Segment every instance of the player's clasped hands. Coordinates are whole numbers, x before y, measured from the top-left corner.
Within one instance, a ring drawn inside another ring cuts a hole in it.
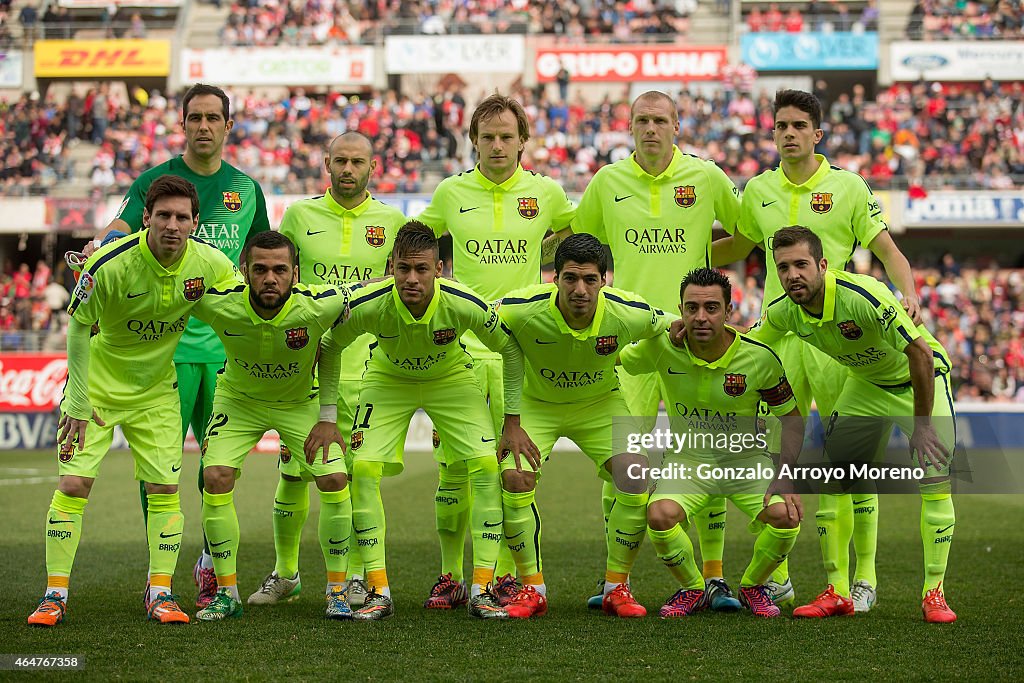
[[[346,446],[335,422],[318,421],[312,428],[304,443],[304,453],[307,464],[313,465],[318,451],[322,451],[321,465],[327,463],[331,444],[336,443],[341,447],[343,454],[346,450]]]
[[[76,443],[80,448],[85,446],[86,430],[90,420],[86,419],[78,419],[71,417],[63,412],[58,423],[58,432],[57,443],[62,449],[73,447]],[[99,426],[105,426],[106,423],[93,410],[92,421]]]
[[[930,466],[935,470],[940,470],[949,462],[950,454],[937,433],[932,423],[918,420],[913,434],[909,439],[911,456],[916,458],[919,465],[926,469]]]
[[[541,455],[538,448],[518,422],[506,417],[498,450],[498,460],[502,460],[510,454],[514,457],[517,471],[523,472],[521,457],[525,457],[534,471],[539,471],[541,464]]]

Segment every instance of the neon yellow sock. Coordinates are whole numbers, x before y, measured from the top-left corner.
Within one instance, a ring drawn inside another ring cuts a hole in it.
[[[273,529],[276,561],[275,570],[279,577],[291,578],[298,572],[299,552],[302,529],[308,516],[309,506],[308,484],[304,481],[291,481],[279,477],[273,505]]]
[[[320,491],[320,508],[318,528],[318,535],[328,575],[346,574],[348,567],[348,545],[352,527],[352,505],[350,491],[347,487],[338,491]]]
[[[181,510],[179,493],[161,494],[151,493],[147,494],[148,504],[148,516],[147,533],[150,557],[149,571],[151,575],[162,574],[173,576],[175,570],[180,549],[184,525],[184,517]]]
[[[667,530],[648,529],[648,535],[659,558],[676,579],[682,588],[690,590],[703,589],[705,585],[704,579],[695,562],[693,545],[686,533],[678,524]]]

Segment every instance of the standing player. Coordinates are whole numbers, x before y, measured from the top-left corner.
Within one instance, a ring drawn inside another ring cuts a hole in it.
[[[270,229],[263,191],[254,180],[222,159],[223,143],[233,124],[230,117],[228,96],[220,88],[196,83],[184,94],[181,120],[186,146],[184,154],[146,171],[137,178],[130,188],[117,215],[105,231],[133,232],[141,229],[144,198],[151,183],[163,174],[179,176],[195,185],[200,201],[199,223],[195,235],[222,251],[236,266],[248,235]],[[202,444],[205,429],[210,417],[217,373],[223,366],[225,359],[223,348],[212,330],[196,319],[189,324],[174,356],[181,410],[181,429],[184,438],[190,424],[198,442]],[[212,560],[204,536],[204,550],[194,568],[194,578],[198,587],[197,606],[202,608],[212,600],[216,590]],[[199,489],[203,489],[202,470],[200,466]]]
[[[869,186],[860,175],[829,165],[826,158],[813,152],[822,138],[820,101],[812,94],[796,90],[779,90],[774,103],[774,141],[780,157],[780,166],[751,179],[744,190],[737,233],[713,244],[713,264],[724,265],[745,258],[756,244],[765,251],[767,264],[764,306],[784,294],[773,258],[773,234],[782,226],[799,224],[811,228],[823,242],[824,256],[830,268],[844,270],[859,243],[868,247],[881,261],[891,281],[904,293],[903,306],[916,324],[921,322],[910,264],[895,244],[882,217],[881,209]],[[820,537],[822,548],[839,548],[839,556],[826,558],[830,581],[841,595],[852,596],[857,612],[868,612],[875,603],[877,586],[875,567],[878,497],[875,493],[855,497],[821,495],[816,516],[818,527],[826,530]],[[803,415],[809,414],[812,395],[823,418],[831,414],[848,371],[809,344],[801,344],[789,334],[775,347],[783,362]],[[781,566],[777,581],[769,584],[778,602],[793,602],[794,594],[786,568]],[[852,592],[848,576],[848,552],[852,532],[857,563]]]
[[[555,180],[522,168],[520,161],[530,135],[529,120],[520,102],[496,93],[481,101],[471,117],[469,135],[479,161],[474,168],[443,180],[434,192],[430,205],[417,219],[431,227],[437,236],[450,232],[454,246],[453,277],[471,288],[487,301],[497,300],[513,289],[539,283],[542,263],[550,263],[554,253],[542,254],[544,237],[549,230],[567,237],[576,209]],[[435,506],[436,525],[441,545],[441,575],[424,606],[431,608],[449,609],[464,603],[463,558],[464,539],[471,519],[472,490],[462,464],[444,465],[443,444],[434,454],[439,464],[439,480]],[[503,413],[500,356],[490,350],[470,333],[463,340],[474,359],[474,372],[488,402],[495,433],[500,433]],[[511,559],[504,550],[499,555],[499,575],[507,574],[496,588],[500,597],[510,599],[515,590],[511,577]],[[484,529],[472,528],[474,536]]]
[[[189,238],[198,221],[198,199],[194,186],[179,177],[163,176],[154,181],[147,192],[143,214],[143,231],[101,248],[87,261],[68,309],[70,318],[67,337],[69,371],[59,426],[59,482],[48,511],[46,526],[47,590],[37,609],[28,619],[29,625],[54,626],[63,619],[67,602],[69,578],[82,531],[83,514],[94,480],[111,442],[114,426],[120,424],[132,448],[136,478],[144,482],[149,511],[150,585],[145,599],[149,618],[165,623],[188,623],[169,585],[176,565],[184,523],[177,488],[182,459],[181,434],[177,427],[178,403],[172,357],[192,309],[211,284],[233,278],[235,269],[225,256],[203,242]],[[99,324],[99,334],[89,338],[94,324]]]
[[[632,374],[657,372],[666,390],[669,423],[674,433],[693,436],[724,436],[730,445],[744,439],[750,442],[741,448],[709,449],[694,448],[675,455],[667,453],[661,467],[681,465],[696,473],[701,463],[757,471],[759,464],[771,467],[765,448],[757,448],[756,425],[758,407],[763,399],[775,416],[784,417],[784,440],[779,462],[794,466],[802,446],[803,423],[780,360],[770,348],[725,325],[732,312],[729,278],[715,270],[702,268],[691,271],[680,284],[680,310],[686,338],[677,346],[667,333],[626,348],[621,355],[622,368]],[[768,480],[711,482],[698,479],[691,483],[662,479],[651,497],[647,512],[650,539],[658,555],[682,586],[658,612],[662,618],[687,616],[706,607],[704,580],[694,561],[692,544],[684,530],[693,516],[717,494],[723,494],[750,517],[758,534],[752,557],[740,584],[740,599],[756,616],[775,617],[781,613],[764,586],[772,572],[791,550],[799,533],[802,509],[800,498]]]
[[[384,276],[395,235],[406,221],[401,211],[373,198],[367,190],[368,181],[376,167],[370,140],[358,132],[349,132],[336,137],[328,147],[324,160],[332,185],[324,195],[291,203],[282,218],[280,232],[290,238],[298,252],[299,281],[305,284],[340,285]],[[301,465],[288,448],[282,446],[280,467],[281,473],[276,492],[273,517],[276,564],[259,589],[248,598],[248,604],[272,604],[297,598],[302,586],[297,572],[301,531],[309,511],[308,484],[301,479]],[[345,349],[342,364],[344,371],[338,396],[338,423],[345,441],[349,440],[360,379],[369,356],[371,336],[367,334]],[[366,591],[362,578],[362,564],[354,536],[350,536],[348,557],[349,601],[355,607],[361,606]]]
[[[716,219],[731,234],[735,227],[740,207],[736,185],[712,162],[681,153],[674,143],[679,131],[679,121],[674,101],[662,92],[650,91],[639,96],[632,104],[630,128],[636,150],[630,157],[600,169],[586,188],[578,209],[577,229],[593,234],[610,247],[614,264],[616,285],[637,293],[659,309],[672,311],[677,305],[678,273],[711,264],[711,230]],[[723,578],[722,564],[725,534],[725,500],[716,497],[696,519],[711,608],[730,612],[740,607]],[[665,392],[656,374],[633,376],[624,373],[620,380],[624,397],[632,413],[652,422]],[[610,486],[606,481],[602,501],[606,519],[612,500]],[[600,596],[594,596],[589,603],[593,608],[599,605]]]
[[[616,418],[632,423],[614,370],[620,348],[664,332],[667,324],[664,314],[629,292],[605,287],[607,260],[603,245],[592,235],[577,234],[562,241],[555,254],[555,284],[540,284],[513,292],[502,300],[500,314],[520,345],[528,364],[523,399],[523,426],[545,460],[561,435],[573,440],[595,464],[599,478],[611,484],[615,496],[606,527],[607,558],[601,605],[606,613],[621,617],[643,617],[647,611],[634,599],[626,582],[646,531],[647,481],[623,476],[631,464],[647,465],[646,456],[627,453],[613,439],[613,423]],[[530,462],[529,470],[519,468],[519,458],[505,458],[502,464],[502,495],[505,537],[524,586],[506,608],[510,618],[528,618],[548,611],[540,548],[541,523],[534,497],[541,463]]]
[[[473,533],[473,581],[468,611],[479,618],[502,618],[506,616],[490,589],[501,535],[501,500],[495,446],[496,437],[472,369],[474,360],[458,340],[469,329],[492,350],[502,354],[506,379],[504,383],[505,417],[502,447],[518,452],[536,449],[520,428],[518,407],[522,369],[522,354],[492,305],[485,304],[472,290],[456,282],[438,279],[442,270],[437,241],[430,227],[412,220],[397,233],[392,259],[394,276],[354,291],[347,321],[334,333],[343,347],[365,332],[377,337],[362,383],[351,436],[354,526],[371,590],[355,619],[380,620],[393,614],[385,560],[385,516],[380,493],[381,477],[397,475],[405,467],[399,445],[417,408],[424,408],[446,445],[446,464],[464,461],[474,494],[471,511],[478,534]]]
[[[825,455],[841,463],[877,451],[879,443],[885,443],[895,421],[910,438],[910,446],[926,475],[919,485],[922,498],[921,533],[924,549],[925,579],[922,591],[924,619],[929,622],[951,623],[957,617],[946,604],[942,587],[955,521],[949,478],[949,460],[955,444],[954,411],[947,377],[951,369],[946,352],[923,325],[915,326],[893,294],[873,277],[828,270],[820,238],[808,228],[797,226],[776,231],[773,241],[774,261],[785,295],[768,304],[753,336],[771,344],[790,331],[848,368],[849,375],[834,406],[826,434]],[[811,603],[797,608],[793,616],[820,617],[853,614],[854,602],[831,585]],[[830,548],[822,541],[823,556],[830,581],[836,573],[830,559],[844,555],[848,550],[836,547],[835,537],[826,535]],[[853,416],[873,418],[869,420],[849,419]]]
[[[203,447],[204,466],[203,525],[211,545],[218,589],[215,599],[195,616],[201,621],[215,621],[243,614],[235,575],[240,533],[232,492],[246,457],[268,430],[275,429],[291,452],[299,453],[311,431],[329,438],[323,445],[322,463],[302,461],[302,468],[315,481],[320,493],[319,538],[327,569],[327,617],[339,619],[352,618],[344,588],[348,557],[348,537],[351,532],[351,503],[342,444],[337,428],[337,397],[340,349],[327,344],[320,348],[320,338],[342,319],[349,295],[345,288],[299,286],[295,247],[285,235],[270,231],[255,234],[247,243],[242,270],[246,283],[210,289],[193,313],[212,327],[223,342],[228,361],[216,389],[211,420]],[[317,397],[313,368],[319,364],[319,404],[311,400]]]

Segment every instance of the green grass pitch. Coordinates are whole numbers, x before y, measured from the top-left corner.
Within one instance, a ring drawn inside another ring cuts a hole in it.
[[[878,555],[879,605],[872,614],[828,621],[757,620],[747,613],[728,615],[705,613],[683,620],[616,620],[586,609],[584,603],[603,571],[604,546],[599,519],[599,483],[588,460],[576,454],[556,454],[546,468],[537,496],[544,523],[542,544],[551,601],[548,616],[527,622],[478,622],[464,613],[427,612],[420,606],[435,579],[440,562],[433,527],[432,496],[437,474],[429,455],[411,454],[405,473],[384,483],[388,524],[387,551],[397,615],[383,623],[329,622],[323,618],[323,565],[314,530],[318,504],[314,494],[300,561],[305,591],[297,602],[277,608],[247,609],[243,618],[225,623],[164,626],[146,622],[141,601],[148,555],[129,455],[110,453],[92,494],[73,577],[67,621],[55,630],[31,629],[24,624],[45,586],[43,520],[54,486],[55,463],[51,453],[11,452],[0,455],[0,653],[84,655],[87,668],[74,676],[91,680],[485,680],[489,681],[578,680],[920,680],[943,678],[1019,680],[1022,674],[1024,498],[1008,496],[958,496],[957,527],[947,578],[947,597],[961,620],[950,626],[926,625],[920,618],[921,551],[918,528],[920,502],[916,496],[883,497]],[[235,493],[243,533],[237,574],[244,598],[274,564],[270,506],[276,475],[272,456],[253,455]],[[804,530],[790,559],[798,600],[808,599],[822,589],[824,579],[813,522],[814,501],[808,499]],[[194,614],[191,569],[201,543],[199,494],[192,485],[182,487],[187,531],[174,585],[188,611]],[[674,590],[668,572],[658,563],[648,541],[632,576],[636,594],[652,614]],[[730,507],[725,563],[727,577],[735,588],[753,546],[739,512]],[[187,455],[182,482],[194,482],[198,458]],[[0,671],[0,679],[23,679],[24,675]]]

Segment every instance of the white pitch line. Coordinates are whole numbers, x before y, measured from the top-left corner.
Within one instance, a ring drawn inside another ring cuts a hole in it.
[[[51,483],[57,482],[58,477],[54,476],[46,476],[42,477],[35,477],[11,479],[0,479],[0,486],[27,485]]]
[[[46,470],[39,468],[24,468],[0,467],[0,476],[9,475],[37,475],[41,474]]]

